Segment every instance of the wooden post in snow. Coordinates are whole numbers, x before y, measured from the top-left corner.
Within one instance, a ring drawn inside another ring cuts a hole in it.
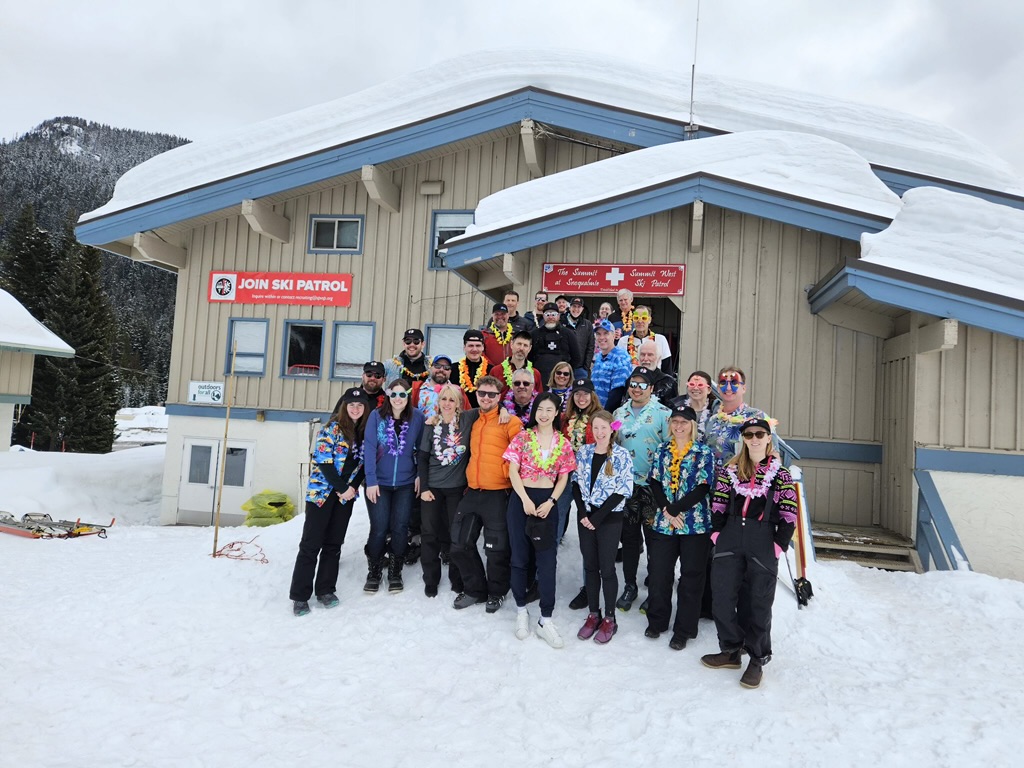
[[[217,556],[220,517],[225,473],[229,421],[233,394],[233,385],[235,377],[235,364],[237,348],[237,339],[232,346],[231,364],[225,401],[226,408],[224,436],[222,445],[217,492],[217,499],[214,524],[215,528],[212,557]]]

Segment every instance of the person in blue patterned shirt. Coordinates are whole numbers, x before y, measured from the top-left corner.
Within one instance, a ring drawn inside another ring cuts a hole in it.
[[[351,517],[352,507],[364,475],[362,445],[368,410],[369,397],[362,388],[350,388],[341,397],[326,425],[318,432],[311,458],[311,468],[307,487],[304,525],[292,577],[290,592],[294,615],[299,616],[309,613],[308,600],[315,591],[318,600],[326,609],[338,606],[336,589],[341,549]]]
[[[623,611],[629,611],[638,594],[637,573],[642,545],[642,533],[641,522],[654,503],[648,487],[648,476],[655,456],[661,444],[669,439],[668,424],[669,409],[653,397],[653,375],[649,368],[637,367],[630,376],[628,382],[629,401],[616,410],[614,415],[622,424],[619,433],[619,442],[630,451],[633,463],[634,491],[626,506],[621,539],[624,583],[624,590],[615,606]]]
[[[708,497],[714,480],[714,458],[710,450],[697,439],[696,412],[690,407],[679,405],[673,408],[669,423],[672,438],[659,447],[649,474],[649,483],[655,502],[654,513],[645,520],[645,537],[648,549],[649,596],[647,637],[654,639],[667,630],[672,614],[672,590],[677,559],[681,564],[677,595],[676,613],[669,645],[674,650],[682,650],[689,639],[696,639],[709,550],[711,527]]]
[[[714,454],[717,466],[723,466],[738,453],[741,440],[740,429],[743,423],[749,419],[754,418],[769,420],[765,412],[746,404],[744,398],[747,390],[745,373],[737,366],[729,366],[721,369],[718,376],[718,387],[721,397],[720,409],[708,418],[705,425],[705,442]]]
[[[622,401],[626,382],[632,372],[633,366],[626,351],[615,346],[614,330],[611,323],[605,319],[595,324],[594,333],[597,350],[594,358],[591,379],[596,394],[601,404],[611,412],[615,410]]]

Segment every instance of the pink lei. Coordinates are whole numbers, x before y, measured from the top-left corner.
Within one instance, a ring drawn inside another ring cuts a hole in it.
[[[727,464],[725,470],[736,493],[747,498],[759,498],[767,496],[769,489],[781,466],[779,457],[773,456],[763,474],[761,481],[753,484],[739,480],[735,464]],[[758,474],[756,470],[754,477]]]

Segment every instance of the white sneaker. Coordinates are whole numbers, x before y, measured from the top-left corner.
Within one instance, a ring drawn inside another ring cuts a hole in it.
[[[517,613],[515,635],[517,639],[524,640],[530,636],[530,619],[528,611],[518,611]]]
[[[539,622],[535,630],[538,637],[544,640],[553,648],[559,649],[564,647],[564,642],[551,618],[547,618],[542,626]]]

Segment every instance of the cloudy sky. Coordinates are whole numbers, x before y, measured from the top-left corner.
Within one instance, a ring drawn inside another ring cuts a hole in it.
[[[469,0],[178,0],[170,4],[108,0],[0,0],[0,139],[11,140],[49,117],[72,115],[123,127],[172,133],[196,140],[229,132],[232,128],[329,100],[453,56],[476,50],[509,47],[585,49],[685,73],[693,61],[696,0],[519,0],[502,4]],[[977,0],[970,4],[948,0],[861,0],[855,3],[815,0],[702,0],[697,68],[705,73],[760,81],[899,109],[950,125],[985,143],[1024,176],[1024,2]]]

